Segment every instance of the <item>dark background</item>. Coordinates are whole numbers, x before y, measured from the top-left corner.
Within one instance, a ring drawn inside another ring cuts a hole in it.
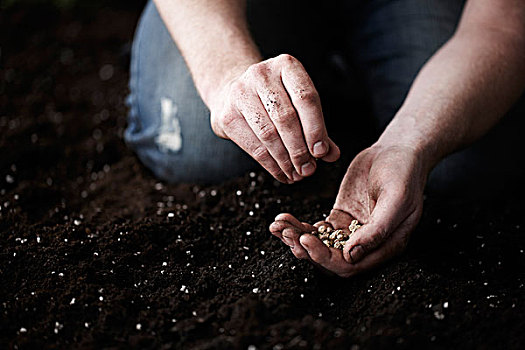
[[[127,112],[125,105],[131,39],[144,1],[3,1],[0,20],[0,348],[134,348],[257,349],[493,348],[524,348],[525,221],[519,187],[514,193],[482,199],[426,197],[423,217],[404,255],[375,271],[347,280],[323,275],[306,262],[297,260],[267,229],[277,213],[290,211],[305,221],[315,221],[329,212],[336,189],[353,151],[334,165],[321,166],[314,177],[300,184],[282,187],[261,171],[216,186],[170,185],[159,182],[142,166],[121,140]],[[330,79],[316,78],[328,116],[349,105],[357,115],[365,110],[357,104],[340,103]],[[355,141],[358,146],[367,144],[366,132]],[[338,76],[336,64],[324,76]]]

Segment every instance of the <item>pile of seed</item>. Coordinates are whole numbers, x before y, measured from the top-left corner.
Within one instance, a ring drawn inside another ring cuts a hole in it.
[[[334,230],[331,226],[325,225],[320,225],[317,230],[311,233],[316,236],[328,247],[332,247],[338,249],[343,249],[346,242],[351,234],[355,232],[361,226],[357,220],[353,220],[349,226],[348,231],[340,229]]]

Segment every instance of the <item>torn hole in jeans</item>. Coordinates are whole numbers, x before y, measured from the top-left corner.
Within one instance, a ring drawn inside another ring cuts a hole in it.
[[[182,136],[180,122],[177,116],[176,116],[178,108],[171,99],[164,97],[161,100],[161,124],[157,135],[155,141],[160,151],[164,153],[176,153],[180,151],[182,147]]]

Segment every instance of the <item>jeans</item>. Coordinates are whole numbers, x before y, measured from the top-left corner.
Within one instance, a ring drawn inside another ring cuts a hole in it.
[[[321,3],[299,0],[248,0],[248,20],[255,39],[265,57],[272,57],[280,53],[289,53],[297,57],[311,73],[315,84],[324,79],[324,65],[331,60],[343,71],[348,72],[349,86],[366,94],[371,103],[371,115],[378,134],[384,129],[401,105],[417,73],[434,52],[450,38],[458,23],[463,7],[463,1],[451,0],[402,0],[334,1],[322,8]],[[221,139],[213,134],[209,120],[210,113],[197,92],[187,67],[177,47],[171,38],[154,5],[150,0],[143,12],[134,39],[130,72],[129,114],[125,140],[143,162],[159,178],[171,182],[216,183],[242,174],[259,166],[231,141]],[[515,117],[505,121],[474,146],[446,157],[430,174],[428,187],[429,191],[475,191],[481,184],[486,189],[489,183],[499,189],[497,184],[523,173],[521,165],[516,171],[516,160],[503,157],[518,141]],[[333,54],[333,49],[337,44],[350,60],[346,61],[344,56]],[[476,183],[483,178],[488,182],[484,184]]]

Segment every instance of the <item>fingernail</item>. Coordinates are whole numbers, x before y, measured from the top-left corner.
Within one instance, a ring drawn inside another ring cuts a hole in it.
[[[314,156],[319,157],[323,157],[326,152],[327,151],[325,143],[322,141],[318,141],[320,142],[315,143],[313,147]]]
[[[302,176],[307,176],[311,175],[314,171],[315,169],[314,165],[310,162],[309,162],[307,163],[306,163],[301,166],[301,170]]]
[[[287,178],[286,180],[287,184],[293,184],[294,182],[294,180]]]
[[[302,180],[302,177],[294,170],[292,174],[293,178],[294,181],[298,181]]]
[[[349,253],[350,257],[352,263],[356,263],[364,256],[364,252],[363,248],[359,245],[356,245],[351,249]]]

